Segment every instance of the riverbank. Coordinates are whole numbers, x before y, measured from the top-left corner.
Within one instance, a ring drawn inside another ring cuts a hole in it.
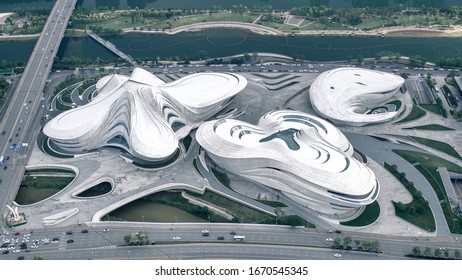
[[[443,30],[430,27],[408,26],[388,27],[366,31],[360,30],[296,30],[286,31],[252,23],[247,23],[226,21],[224,22],[210,22],[196,23],[178,27],[168,30],[159,30],[155,31],[151,30],[142,30],[141,27],[135,30],[132,28],[123,29],[124,33],[147,33],[153,34],[157,33],[173,35],[182,32],[190,32],[201,31],[205,29],[218,28],[245,29],[261,35],[276,35],[283,36],[292,35],[315,36],[362,36],[385,37],[462,37],[462,26],[455,26]]]
[[[459,25],[443,30],[430,27],[408,26],[388,27],[366,31],[360,30],[293,30],[289,31],[281,30],[259,24],[228,21],[222,21],[218,22],[208,22],[194,23],[170,29],[162,30],[144,30],[141,26],[135,29],[131,28],[123,29],[123,34],[161,34],[174,35],[183,32],[198,32],[207,29],[219,28],[242,29],[250,31],[260,35],[287,36],[357,36],[380,37],[404,37],[411,38],[440,37],[462,37],[462,26]],[[38,38],[40,34],[31,34],[29,35],[4,35],[0,36],[0,40],[28,40]],[[79,36],[85,35],[84,30],[74,29],[73,33],[80,32]]]

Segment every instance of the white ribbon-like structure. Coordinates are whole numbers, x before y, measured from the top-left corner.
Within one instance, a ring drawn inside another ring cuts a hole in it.
[[[304,113],[296,111],[285,110],[271,112],[261,117],[258,126],[232,119],[224,119],[207,122],[200,126],[196,134],[196,139],[215,163],[230,172],[280,191],[294,201],[315,211],[320,214],[330,218],[346,218],[357,213],[359,209],[375,201],[379,193],[380,187],[373,171],[353,157],[354,149],[343,133],[330,123],[320,118]]]
[[[124,149],[136,158],[152,162],[159,162],[167,160],[173,156],[178,149],[179,140],[187,135],[190,129],[194,128],[200,122],[209,118],[224,108],[228,103],[230,99],[246,87],[248,81],[240,75],[228,73],[201,73],[189,75],[169,83],[164,82],[152,74],[140,68],[136,68],[130,77],[122,75],[112,75],[104,77],[98,81],[96,87],[98,94],[90,103],[63,113],[51,120],[44,128],[44,133],[50,138],[52,143],[67,153],[81,153],[106,146],[114,146]]]
[[[310,101],[315,111],[324,118],[329,119],[337,124],[357,126],[361,126],[371,124],[383,123],[391,120],[397,116],[400,111],[386,111],[382,113],[374,114],[366,114],[369,110],[381,105],[395,95],[404,82],[404,79],[397,75],[378,71],[358,68],[339,68],[321,73],[312,84],[310,88]]]

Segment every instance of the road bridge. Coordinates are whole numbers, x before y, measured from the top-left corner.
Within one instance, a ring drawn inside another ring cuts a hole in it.
[[[60,45],[66,28],[75,6],[77,0],[57,0],[53,8],[31,55],[17,87],[2,119],[0,125],[1,129],[0,144],[1,155],[5,156],[5,160],[0,172],[0,208],[2,211],[2,222],[4,222],[3,217],[8,213],[4,204],[12,204],[19,188],[31,151],[29,143],[33,143],[36,137],[38,132],[37,128],[40,124],[40,117],[38,117],[42,111],[41,103],[45,102],[42,97],[47,78]],[[19,146],[24,148],[18,149],[11,148]]]

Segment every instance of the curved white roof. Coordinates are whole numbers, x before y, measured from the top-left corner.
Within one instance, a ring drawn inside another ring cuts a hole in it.
[[[380,123],[388,121],[395,117],[398,112],[388,112],[376,114],[364,114],[370,109],[382,104],[393,96],[397,92],[404,82],[404,79],[399,76],[393,74],[372,70],[357,68],[339,68],[321,73],[312,84],[310,88],[310,100],[313,107],[318,114],[337,123],[358,126],[375,123]]]
[[[200,126],[196,134],[197,141],[209,154],[212,159],[218,164],[229,171],[279,190],[303,204],[326,214],[344,213],[373,202],[377,197],[379,190],[378,183],[374,174],[369,168],[352,157],[353,149],[346,137],[336,128],[328,122],[308,114],[289,110],[271,112],[262,117],[257,126],[233,119],[229,119],[207,122]]]
[[[135,69],[130,77],[121,75],[112,75],[104,77],[98,81],[96,87],[99,92],[93,101],[83,106],[65,112],[52,119],[44,128],[44,133],[48,136],[61,148],[70,152],[80,152],[93,149],[107,145],[114,145],[124,148],[136,157],[151,161],[167,158],[178,149],[178,138],[171,126],[175,123],[187,125],[194,121],[201,121],[210,117],[222,109],[223,103],[239,92],[246,86],[247,82],[242,76],[233,74],[204,73],[187,76],[167,84],[143,69]],[[207,105],[207,110],[197,110],[196,106]]]

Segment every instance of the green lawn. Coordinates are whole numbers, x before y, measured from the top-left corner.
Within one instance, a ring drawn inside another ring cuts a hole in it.
[[[417,168],[432,186],[439,200],[447,222],[451,232],[461,234],[462,232],[462,220],[452,212],[441,178],[437,170],[438,167],[446,167],[449,171],[462,174],[462,167],[448,161],[435,156],[423,153],[403,150],[392,150],[396,153],[412,164],[415,164]]]
[[[454,130],[454,129],[444,126],[437,124],[431,124],[427,125],[423,125],[421,126],[409,127],[418,130],[427,130],[444,131],[449,131]]]
[[[420,118],[426,115],[426,112],[416,105],[413,105],[413,107],[410,113],[403,119],[394,123],[394,124],[398,124],[412,121]]]
[[[452,146],[446,143],[430,139],[411,136],[411,138],[415,140],[415,141],[424,145],[440,151],[447,154],[457,158],[462,160],[462,158]]]
[[[376,221],[380,214],[380,207],[377,201],[375,201],[371,204],[366,206],[366,207],[364,211],[360,216],[353,220],[346,222],[341,222],[340,224],[342,225],[360,227],[369,225]]]
[[[438,105],[436,104],[420,104],[418,105],[424,109],[436,114],[441,115],[442,115],[442,113]]]
[[[170,29],[191,24],[203,22],[216,22],[225,21],[246,22],[250,23],[254,21],[258,18],[259,15],[227,13],[221,12],[223,13],[213,13],[212,15],[206,14],[201,14],[185,16],[173,19],[165,20],[161,20],[154,18],[145,18],[140,22],[133,23],[130,17],[126,16],[123,16],[103,22],[91,24],[92,25],[101,26],[102,28],[113,29],[120,29],[138,27],[136,28],[142,27],[145,29],[155,30]]]
[[[423,197],[420,191],[417,190],[412,182],[408,181],[404,174],[399,172],[389,164],[385,163],[384,166],[390,173],[398,179],[401,183],[409,192],[412,196],[413,200],[409,203],[405,204],[398,202],[392,201],[395,209],[395,214],[399,217],[425,230],[432,232],[436,230],[436,227],[433,214],[429,206],[427,201]]]

